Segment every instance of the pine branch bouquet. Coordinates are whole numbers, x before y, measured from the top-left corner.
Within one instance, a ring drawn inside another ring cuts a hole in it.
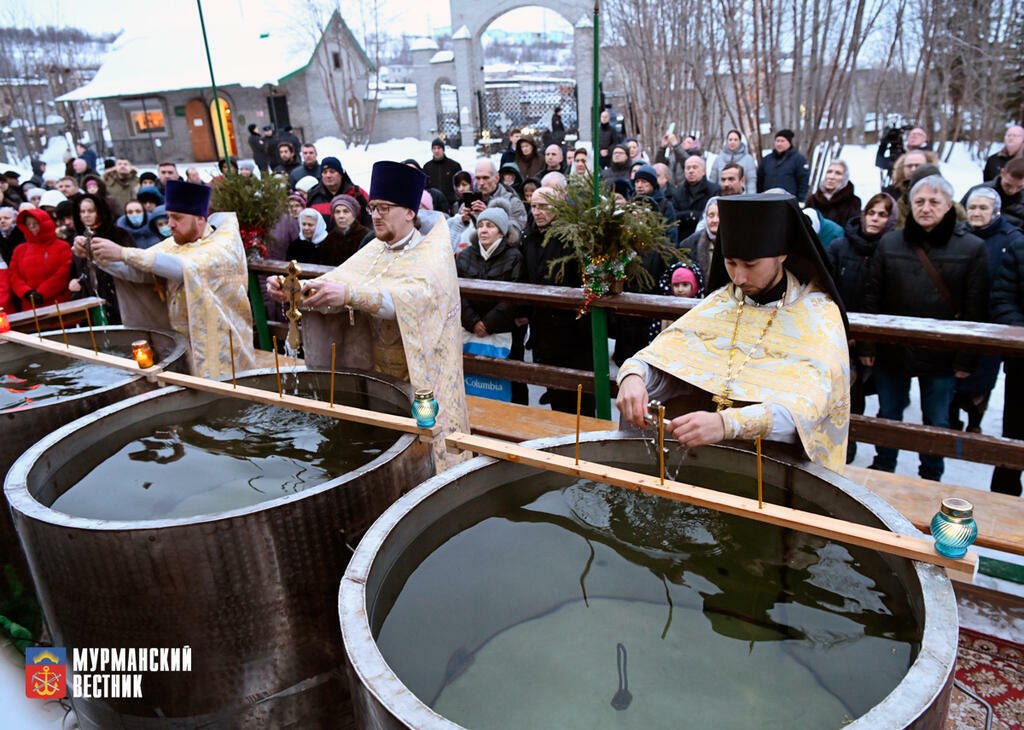
[[[545,233],[544,246],[556,238],[571,247],[574,253],[552,260],[549,273],[559,282],[564,278],[566,264],[578,260],[583,274],[583,289],[587,298],[582,312],[586,311],[594,298],[621,291],[626,281],[649,288],[656,282],[643,265],[643,257],[654,250],[666,262],[677,259],[677,253],[665,235],[670,223],[645,199],[635,199],[623,203],[616,200],[609,185],[603,185],[598,204],[593,206],[593,176],[589,174],[570,176],[565,197],[549,201],[554,218]]]
[[[258,178],[254,176],[246,177],[236,174],[229,174],[219,183],[214,185],[211,197],[211,211],[226,212],[235,212],[238,218],[242,240],[246,250],[257,249],[261,256],[266,256],[266,249],[262,240],[269,230],[276,224],[287,209],[287,185],[279,176],[266,174]]]

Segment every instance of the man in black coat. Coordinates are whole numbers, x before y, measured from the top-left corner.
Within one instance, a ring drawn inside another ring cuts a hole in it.
[[[863,302],[864,312],[952,320],[986,321],[989,293],[988,259],[985,244],[957,220],[951,184],[936,174],[918,181],[911,190],[911,214],[904,229],[884,234],[871,261]],[[926,350],[864,342],[857,347],[861,365],[875,368],[880,417],[899,421],[908,402],[911,378],[919,379],[924,425],[949,427],[949,405],[954,395],[956,379],[969,376],[977,359],[969,352]],[[942,457],[920,454],[920,477],[940,481],[944,469]],[[898,450],[878,446],[872,469],[895,472]]]
[[[435,138],[431,144],[432,159],[424,164],[422,170],[427,176],[427,188],[435,188],[441,191],[447,200],[450,207],[456,201],[456,196],[452,180],[454,175],[462,169],[460,163],[445,156],[445,142],[440,138]]]
[[[249,124],[248,129],[249,133],[248,144],[251,150],[252,156],[255,164],[262,172],[268,169],[267,165],[268,161],[266,149],[266,141],[264,137],[260,135],[256,124]]]
[[[757,192],[763,192],[775,188],[780,188],[792,194],[799,200],[805,200],[808,194],[809,180],[809,168],[806,160],[792,144],[794,133],[788,129],[782,129],[776,133],[774,141],[774,150],[764,155],[757,171]]]
[[[535,308],[530,315],[530,339],[534,362],[584,370],[593,370],[593,355],[590,314],[579,317],[573,310],[556,310]],[[527,226],[522,245],[529,283],[564,286],[577,289],[582,286],[582,272],[575,258],[564,266],[564,277],[558,280],[557,271],[551,272],[549,264],[555,260],[574,253],[572,246],[559,240],[553,240],[544,246],[545,233],[554,218],[549,201],[559,195],[553,188],[539,187],[533,194],[531,201],[532,219]],[[569,413],[576,412],[576,392],[549,388],[540,399],[541,404],[549,404],[553,410]],[[583,394],[581,410],[586,415],[594,414],[595,402],[593,395]]]
[[[598,133],[599,166],[604,169],[611,164],[611,158],[612,148],[622,141],[618,131],[612,123],[610,109],[603,109],[600,114],[600,121]]]
[[[1018,241],[1010,244],[1004,251],[999,270],[993,283],[990,303],[992,320],[1004,325],[1024,326],[1024,242]],[[1024,410],[1019,405],[1024,402],[1024,357],[1004,359],[1005,381],[1004,386],[1003,437],[1024,440]],[[993,472],[990,489],[994,492],[1018,496],[1022,495],[1021,470],[997,466]]]
[[[678,238],[682,240],[694,232],[702,216],[708,199],[719,194],[721,190],[718,185],[710,182],[706,176],[706,167],[702,157],[694,155],[687,158],[684,164],[684,182],[676,188],[674,196],[674,206],[678,222]]]

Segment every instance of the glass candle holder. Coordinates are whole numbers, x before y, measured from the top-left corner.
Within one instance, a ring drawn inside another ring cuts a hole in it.
[[[153,366],[154,362],[154,354],[152,349],[147,340],[140,340],[132,342],[132,350],[133,356],[139,367],[145,369]]]
[[[11,328],[7,315],[4,309],[0,306],[0,333],[10,332]]]
[[[959,498],[947,498],[942,500],[940,511],[933,518],[930,524],[931,533],[935,541],[935,548],[938,553],[946,557],[957,559],[965,555],[969,546],[973,544],[978,534],[978,529],[973,516],[973,505],[966,500]]]
[[[432,390],[416,390],[412,407],[412,414],[416,420],[418,426],[425,428],[433,427],[436,421],[436,417],[439,411],[439,406],[437,402],[434,398]]]

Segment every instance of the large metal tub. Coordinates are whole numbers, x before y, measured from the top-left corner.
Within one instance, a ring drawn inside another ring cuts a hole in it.
[[[396,441],[387,451],[357,470],[304,491],[240,509],[190,518],[129,522],[83,519],[54,511],[47,506],[98,463],[134,437],[133,429],[172,422],[202,409],[220,396],[174,387],[147,394],[104,409],[58,430],[30,449],[10,470],[5,489],[56,646],[75,647],[192,647],[192,672],[144,674],[142,700],[72,700],[82,728],[154,727],[334,727],[348,695],[343,674],[344,661],[335,606],[337,586],[354,544],[365,530],[395,499],[433,473],[429,445],[412,435],[396,433]],[[335,375],[335,391],[356,393],[363,407],[405,415],[413,396],[408,385],[385,376],[346,370]],[[274,370],[259,370],[237,378],[244,385],[276,390]],[[329,373],[299,371],[300,387],[313,386],[325,397]]]
[[[513,501],[504,485],[540,472],[533,468],[479,456],[433,478],[395,503],[367,532],[353,556],[340,587],[339,610],[355,710],[361,728],[459,728],[432,710],[408,689],[388,665],[375,640],[375,632],[394,602],[405,578],[425,556],[476,520],[471,513],[483,501],[493,510]],[[948,576],[937,567],[887,555],[881,557],[894,573],[885,579],[906,590],[907,602],[923,631],[918,654],[901,682],[878,704],[845,727],[872,730],[884,728],[942,728],[948,707],[957,647],[957,618],[955,598]],[[782,488],[796,500],[806,500],[828,515],[908,534],[919,534],[907,520],[872,492],[823,468],[783,457],[764,459],[764,482]],[[642,440],[618,431],[581,435],[580,458],[601,463],[651,464],[651,457]],[[690,449],[685,464],[753,477],[756,473],[756,458],[750,453],[728,445]],[[574,436],[534,440],[523,445],[573,456]],[[538,611],[545,610],[544,596],[534,599]],[[524,599],[517,594],[515,603],[523,604]]]
[[[29,446],[61,426],[110,404],[156,388],[143,374],[132,375],[126,371],[124,381],[77,395],[0,412],[0,433],[5,434],[0,440],[0,480],[5,475],[12,464]],[[186,339],[176,332],[118,326],[94,327],[97,343],[105,341],[123,349],[126,357],[131,357],[131,342],[141,339],[149,340],[160,363],[167,369],[176,372],[187,372]],[[0,564],[13,562],[21,573],[24,565],[17,537],[5,501],[0,518]],[[11,343],[0,343],[0,373],[5,373],[31,359],[38,351],[28,347]],[[87,329],[67,330],[68,343],[91,350],[92,342]],[[63,342],[63,334],[59,331],[43,332],[44,339]]]

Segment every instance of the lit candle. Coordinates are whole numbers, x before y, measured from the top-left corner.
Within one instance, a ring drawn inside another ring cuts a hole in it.
[[[147,340],[139,340],[132,343],[133,356],[139,367],[145,369],[153,366],[154,362],[154,354],[152,349]]]
[[[428,428],[435,426],[436,418],[439,411],[439,406],[433,395],[432,391],[428,389],[416,390],[412,410],[412,414],[416,420],[419,427]]]
[[[9,321],[6,313],[2,307],[0,307],[0,333],[7,332],[11,329]]]

